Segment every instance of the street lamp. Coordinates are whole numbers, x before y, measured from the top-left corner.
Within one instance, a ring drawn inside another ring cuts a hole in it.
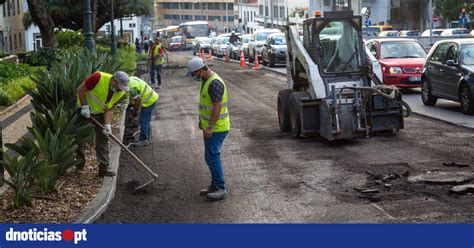
[[[92,37],[93,35],[91,24],[91,17],[92,13],[91,9],[90,0],[84,0],[83,3],[83,25],[85,42],[85,48],[89,50],[90,51],[94,51],[95,49],[94,41]]]
[[[110,13],[111,37],[111,54],[114,55],[116,54],[116,50],[117,48],[115,40],[115,36],[114,19],[114,4],[113,0],[110,0]]]

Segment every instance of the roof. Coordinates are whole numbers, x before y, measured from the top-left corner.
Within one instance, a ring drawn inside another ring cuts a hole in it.
[[[453,42],[461,45],[464,44],[474,44],[474,38],[458,38],[460,39],[455,39],[443,40],[437,41],[433,46],[437,45],[439,43],[449,42]]]
[[[390,42],[407,41],[412,41],[419,42],[415,39],[409,38],[372,38],[374,39],[370,39],[365,42],[375,41],[380,42],[384,42],[388,41],[388,42],[392,41]]]

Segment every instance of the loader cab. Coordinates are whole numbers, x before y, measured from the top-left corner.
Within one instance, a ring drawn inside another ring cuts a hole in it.
[[[303,27],[305,49],[309,52],[312,59],[318,66],[322,78],[344,78],[348,77],[353,78],[362,77],[365,67],[365,52],[362,37],[362,20],[361,16],[354,16],[351,11],[337,12],[325,12],[324,17],[317,17],[305,20]]]

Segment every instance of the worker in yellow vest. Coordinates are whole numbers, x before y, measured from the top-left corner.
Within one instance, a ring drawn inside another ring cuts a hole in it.
[[[210,200],[221,200],[227,198],[227,194],[220,152],[224,141],[230,129],[230,120],[227,105],[227,90],[225,82],[214,72],[207,67],[201,58],[193,58],[187,62],[187,76],[191,75],[195,81],[200,82],[199,105],[199,127],[203,132],[203,137],[205,149],[205,159],[211,174],[211,183],[208,188],[200,191],[200,196],[205,196]]]
[[[98,71],[89,76],[77,89],[78,101],[78,105],[81,109],[81,117],[88,119],[92,116],[100,122],[103,123],[104,129],[95,125],[95,130],[96,138],[95,142],[96,156],[99,163],[99,176],[115,176],[115,172],[109,170],[109,135],[113,133],[111,127],[114,108],[118,102],[127,98],[129,79],[128,75],[124,72],[118,71],[112,75],[107,73]],[[79,171],[84,167],[85,161],[85,141],[83,141],[78,149],[77,155],[81,163],[76,167]]]
[[[151,125],[150,125],[152,114],[159,96],[146,82],[139,78],[131,75],[129,86],[129,93],[132,103],[134,111],[138,111],[140,109],[139,121],[140,129],[138,141],[133,143],[133,147],[140,147],[150,145],[152,141]]]
[[[156,79],[158,83],[159,84],[155,87],[159,89],[160,89],[162,81],[161,78],[162,67],[164,63],[164,57],[166,52],[164,48],[162,46],[160,38],[157,38],[156,41],[156,46],[155,46],[151,55],[151,72],[150,70],[151,78],[151,84],[154,85],[155,83],[155,71],[156,73]]]

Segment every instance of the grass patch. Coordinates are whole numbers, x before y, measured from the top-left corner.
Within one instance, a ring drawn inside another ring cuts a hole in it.
[[[26,77],[20,77],[9,81],[0,85],[0,106],[8,106],[12,104],[25,95],[25,93],[22,87],[20,86],[24,86],[32,90],[35,86],[35,84],[29,76],[24,76]]]

